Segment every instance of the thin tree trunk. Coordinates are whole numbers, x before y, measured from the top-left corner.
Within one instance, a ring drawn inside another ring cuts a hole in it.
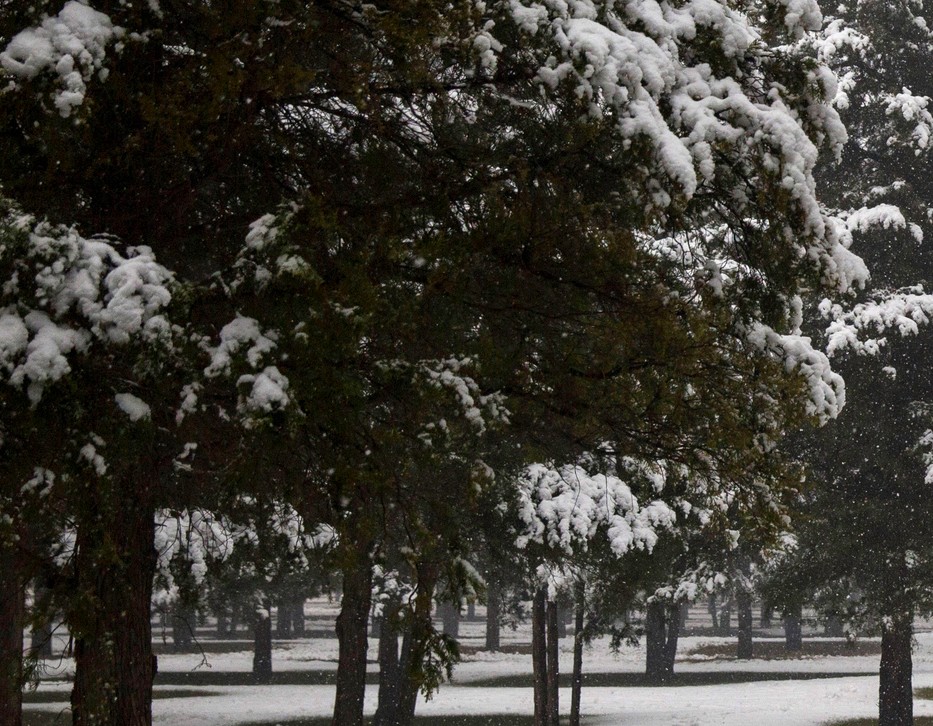
[[[196,616],[195,612],[191,609],[178,604],[172,609],[171,616],[171,624],[173,643],[173,649],[177,652],[186,652],[191,650],[193,644],[195,620]]]
[[[25,581],[17,549],[11,544],[0,544],[0,724],[12,726],[22,726],[23,649],[23,631],[25,624]]]
[[[837,614],[830,614],[827,617],[824,627],[824,635],[827,637],[832,637],[837,638],[844,637],[845,633],[842,619]]]
[[[288,599],[283,597],[278,602],[276,610],[277,617],[276,630],[276,637],[282,639],[289,639],[292,635],[292,604]]]
[[[712,621],[712,627],[714,632],[718,632],[719,627],[719,623],[717,611],[717,599],[715,594],[710,594],[708,600],[707,609]]]
[[[398,603],[384,603],[380,629],[378,658],[379,666],[379,682],[378,705],[372,726],[395,726],[396,714],[399,702],[401,679],[398,638],[399,634]]]
[[[417,569],[418,587],[407,648],[403,648],[403,657],[401,665],[401,680],[399,704],[396,720],[398,726],[409,726],[413,721],[417,703],[417,697],[422,684],[420,676],[421,668],[427,653],[428,639],[433,630],[431,614],[435,589],[439,574],[439,568],[435,563],[420,563]]]
[[[77,574],[82,610],[73,613],[69,626],[76,630],[75,651],[76,670],[71,699],[73,726],[152,726],[151,700],[156,661],[151,644],[150,605],[156,558],[154,543],[154,510],[144,484],[137,478],[125,480],[95,503],[90,515],[79,519],[77,529]]]
[[[51,658],[53,654],[52,645],[53,630],[52,625],[52,614],[49,607],[50,591],[43,577],[37,577],[34,582],[34,619],[38,617],[42,618],[32,626],[30,636],[30,655],[34,658]]]
[[[447,635],[455,639],[459,637],[460,611],[459,607],[447,602],[442,602],[438,604],[438,610],[442,620],[442,632]]]
[[[305,616],[304,612],[305,598],[299,597],[292,603],[291,610],[292,628],[293,636],[298,637],[305,637]]]
[[[912,618],[908,617],[896,618],[889,624],[882,627],[879,697],[879,726],[913,726],[912,659]]]
[[[368,618],[370,609],[373,573],[367,547],[357,553],[356,561],[344,567],[341,610],[336,622],[336,627],[339,644],[338,666],[333,721],[333,726],[362,726],[365,689],[368,640],[367,633]]]
[[[753,624],[752,601],[751,594],[742,590],[736,595],[738,614],[738,631],[737,654],[737,659],[751,659],[753,656],[753,639],[752,630]]]
[[[546,630],[547,642],[547,694],[548,726],[559,726],[559,614],[556,602],[550,601],[547,604],[547,626]]]
[[[688,602],[684,602],[680,604],[680,612],[679,631],[682,633],[686,631],[688,623],[689,613],[690,607]]]
[[[487,591],[487,609],[485,639],[485,649],[488,651],[498,651],[500,648],[500,623],[501,591],[496,583],[490,582]]]
[[[580,726],[582,686],[582,672],[583,650],[584,641],[583,636],[585,609],[585,586],[579,582],[576,588],[575,607],[575,621],[571,701],[570,726]]]
[[[476,618],[475,601],[471,601],[467,603],[467,612],[466,616],[467,620],[473,622]]]
[[[256,613],[254,624],[254,651],[252,672],[255,681],[259,683],[267,683],[271,681],[273,671],[272,662],[272,638],[271,615],[268,608],[259,608]]]
[[[546,613],[547,593],[545,588],[540,588],[535,592],[532,607],[532,649],[534,692],[534,726],[547,726],[547,663],[546,628]]]
[[[666,620],[666,636],[664,650],[664,673],[665,679],[669,679],[673,677],[680,629],[680,605],[674,604],[667,607]]]
[[[802,632],[800,608],[784,615],[785,645],[786,652],[798,652],[802,650]]]

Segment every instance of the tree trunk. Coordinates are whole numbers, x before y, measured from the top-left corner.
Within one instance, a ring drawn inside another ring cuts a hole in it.
[[[712,621],[712,627],[715,633],[719,628],[719,623],[717,609],[717,600],[715,594],[711,594],[708,599],[707,609]]]
[[[367,630],[373,575],[367,547],[364,551],[357,552],[357,560],[344,568],[341,609],[336,622],[336,626],[339,648],[333,726],[362,726],[366,676],[367,650],[368,645]]]
[[[680,604],[680,613],[679,630],[681,633],[685,632],[687,628],[689,615],[690,607],[688,602],[684,602]]]
[[[271,681],[273,671],[272,664],[272,638],[271,615],[268,608],[259,608],[256,613],[254,624],[254,651],[252,671],[255,683],[267,683]]]
[[[289,639],[292,635],[292,611],[293,607],[291,602],[283,597],[278,602],[276,610],[277,617],[276,630],[276,637],[282,639]]]
[[[546,635],[547,639],[547,708],[548,716],[547,720],[548,726],[559,726],[559,616],[557,604],[549,600],[546,613],[547,619]]]
[[[770,604],[763,600],[761,603],[760,626],[763,628],[770,628],[772,624],[772,620],[773,608]]]
[[[665,678],[669,679],[673,676],[680,630],[680,624],[681,620],[680,613],[681,606],[676,604],[668,606],[667,610],[666,627],[667,631],[664,649],[664,666]]]
[[[459,638],[460,611],[459,607],[447,602],[442,602],[438,604],[438,608],[442,621],[442,632],[447,635],[455,639]]]
[[[399,634],[398,605],[394,603],[385,603],[380,628],[378,659],[379,663],[379,682],[378,705],[372,726],[395,726],[400,693],[401,679],[398,638]]]
[[[845,636],[843,621],[837,614],[830,614],[827,617],[824,627],[824,636],[829,637],[840,638]]]
[[[152,726],[151,700],[156,664],[151,645],[150,604],[156,561],[154,542],[154,508],[141,479],[129,477],[89,506],[89,516],[81,517],[77,523],[76,565],[80,610],[72,612],[69,625],[75,632],[75,654],[76,670],[71,699],[73,726]]]
[[[752,603],[751,594],[743,591],[737,593],[738,623],[738,632],[737,655],[737,659],[751,659],[753,656],[753,643],[752,628],[753,624]]]
[[[305,616],[304,612],[305,598],[299,596],[292,604],[291,615],[293,636],[298,637],[305,637]]]
[[[899,617],[882,627],[879,698],[879,726],[913,726],[912,663],[912,617]]]
[[[191,609],[179,604],[172,608],[171,619],[171,623],[173,643],[173,649],[177,652],[187,652],[191,650],[193,644],[196,613]]]
[[[439,567],[433,563],[420,563],[417,569],[417,592],[407,647],[403,648],[399,705],[396,721],[399,726],[410,726],[413,721],[417,703],[417,697],[422,684],[421,669],[427,654],[428,640],[433,630],[431,614],[436,584],[439,576]]]
[[[663,682],[667,679],[667,667],[665,655],[666,647],[665,618],[665,606],[663,602],[655,600],[647,605],[645,621],[646,663],[646,675],[650,681]]]
[[[215,614],[217,623],[216,626],[216,637],[221,638],[226,637],[228,633],[228,623],[226,611],[222,609],[218,609]]]
[[[472,621],[476,620],[476,616],[475,601],[471,601],[467,603],[467,613],[466,617],[468,621]]]
[[[785,645],[786,651],[791,652],[798,652],[802,650],[802,633],[800,609],[798,607],[796,610],[784,615]]]
[[[25,624],[25,582],[18,552],[13,544],[0,544],[0,724],[14,726],[22,726],[23,646],[23,631]]]
[[[579,583],[576,588],[575,609],[575,622],[571,703],[570,726],[580,726],[582,686],[583,634],[585,610],[585,587]]]
[[[43,577],[37,577],[34,582],[34,603],[33,618],[40,618],[32,627],[30,635],[30,656],[34,658],[49,658],[53,657],[52,642],[53,633],[52,622],[53,615],[50,611],[49,601],[51,593]]]
[[[719,635],[727,637],[731,636],[731,614],[732,616],[731,602],[724,602],[720,608],[719,625]]]
[[[487,609],[485,639],[485,649],[488,651],[498,651],[500,648],[500,620],[501,594],[498,585],[494,583],[490,583],[487,590]]]
[[[534,692],[534,726],[548,726],[547,719],[547,666],[546,621],[547,593],[546,588],[539,588],[534,595],[532,607],[532,649]]]

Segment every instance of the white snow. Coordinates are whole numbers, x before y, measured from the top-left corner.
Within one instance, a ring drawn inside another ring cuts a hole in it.
[[[130,421],[134,422],[151,419],[151,407],[140,398],[130,393],[119,393],[114,396],[115,401],[120,409],[126,414]]]

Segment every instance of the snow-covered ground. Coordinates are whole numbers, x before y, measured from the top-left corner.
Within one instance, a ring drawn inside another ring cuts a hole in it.
[[[703,644],[735,642],[731,639],[707,637],[682,637],[677,673],[727,673],[760,674],[760,680],[738,683],[665,687],[621,686],[590,686],[583,689],[583,711],[590,724],[656,726],[812,726],[846,718],[871,716],[877,714],[878,656],[834,656],[740,661],[689,656],[690,651]],[[285,722],[302,717],[327,716],[333,706],[333,686],[319,685],[229,686],[202,685],[195,689],[217,695],[157,699],[154,703],[155,722],[164,726],[230,726],[255,722]],[[468,656],[456,669],[453,682],[445,685],[431,701],[419,703],[418,713],[428,715],[493,714],[530,714],[533,709],[531,687],[517,687],[511,682],[496,687],[490,680],[530,673],[530,655],[479,652]],[[333,671],[336,667],[336,641],[327,637],[276,643],[273,665],[276,671]],[[158,658],[161,673],[250,671],[252,655],[245,640],[242,652],[206,655],[207,664],[200,655],[163,654]],[[626,648],[617,654],[611,652],[606,641],[599,641],[585,653],[584,670],[588,674],[639,673],[644,671],[643,648]],[[915,687],[933,686],[933,633],[918,633],[914,659]],[[462,623],[462,643],[480,645],[481,622]],[[569,672],[571,665],[571,638],[562,641],[561,672]],[[503,631],[505,644],[526,641],[527,630]],[[933,716],[933,701],[916,700],[915,714]],[[62,680],[42,683],[40,691],[67,690],[68,684]],[[376,706],[376,687],[367,688],[366,710],[371,713]],[[60,710],[63,704],[29,704],[27,708]],[[562,711],[569,709],[570,689],[561,689]],[[789,674],[812,674],[810,679],[776,680]],[[156,688],[177,691],[184,687],[168,685]],[[369,656],[374,660],[376,643],[373,639]],[[811,677],[818,674],[841,677]]]

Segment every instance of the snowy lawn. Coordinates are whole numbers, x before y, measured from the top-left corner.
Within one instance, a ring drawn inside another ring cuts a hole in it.
[[[878,640],[864,639],[853,650],[838,640],[807,638],[801,657],[785,657],[781,641],[756,640],[756,658],[745,662],[734,659],[735,639],[694,636],[682,638],[675,679],[669,686],[657,687],[644,682],[644,648],[625,647],[618,653],[611,652],[606,641],[597,641],[584,655],[583,710],[587,726],[777,726],[814,726],[870,724],[877,711]],[[325,726],[333,704],[337,646],[333,637],[276,641],[273,655],[274,679],[270,685],[254,685],[250,672],[252,657],[249,641],[205,643],[204,653],[184,654],[161,649],[153,710],[157,726]],[[502,632],[509,652],[490,653],[480,650],[481,622],[464,622],[461,629],[465,660],[455,670],[453,683],[445,684],[431,701],[418,703],[418,726],[525,726],[533,710],[529,654],[525,653],[528,631]],[[27,699],[28,726],[66,725],[71,663],[65,660]],[[933,725],[933,633],[918,633],[914,657],[915,711],[918,725]],[[562,672],[561,709],[566,715],[570,702],[571,638],[563,639],[560,668]],[[370,640],[369,683],[376,683],[376,639]],[[365,712],[374,713],[378,690],[371,685],[366,692]]]

